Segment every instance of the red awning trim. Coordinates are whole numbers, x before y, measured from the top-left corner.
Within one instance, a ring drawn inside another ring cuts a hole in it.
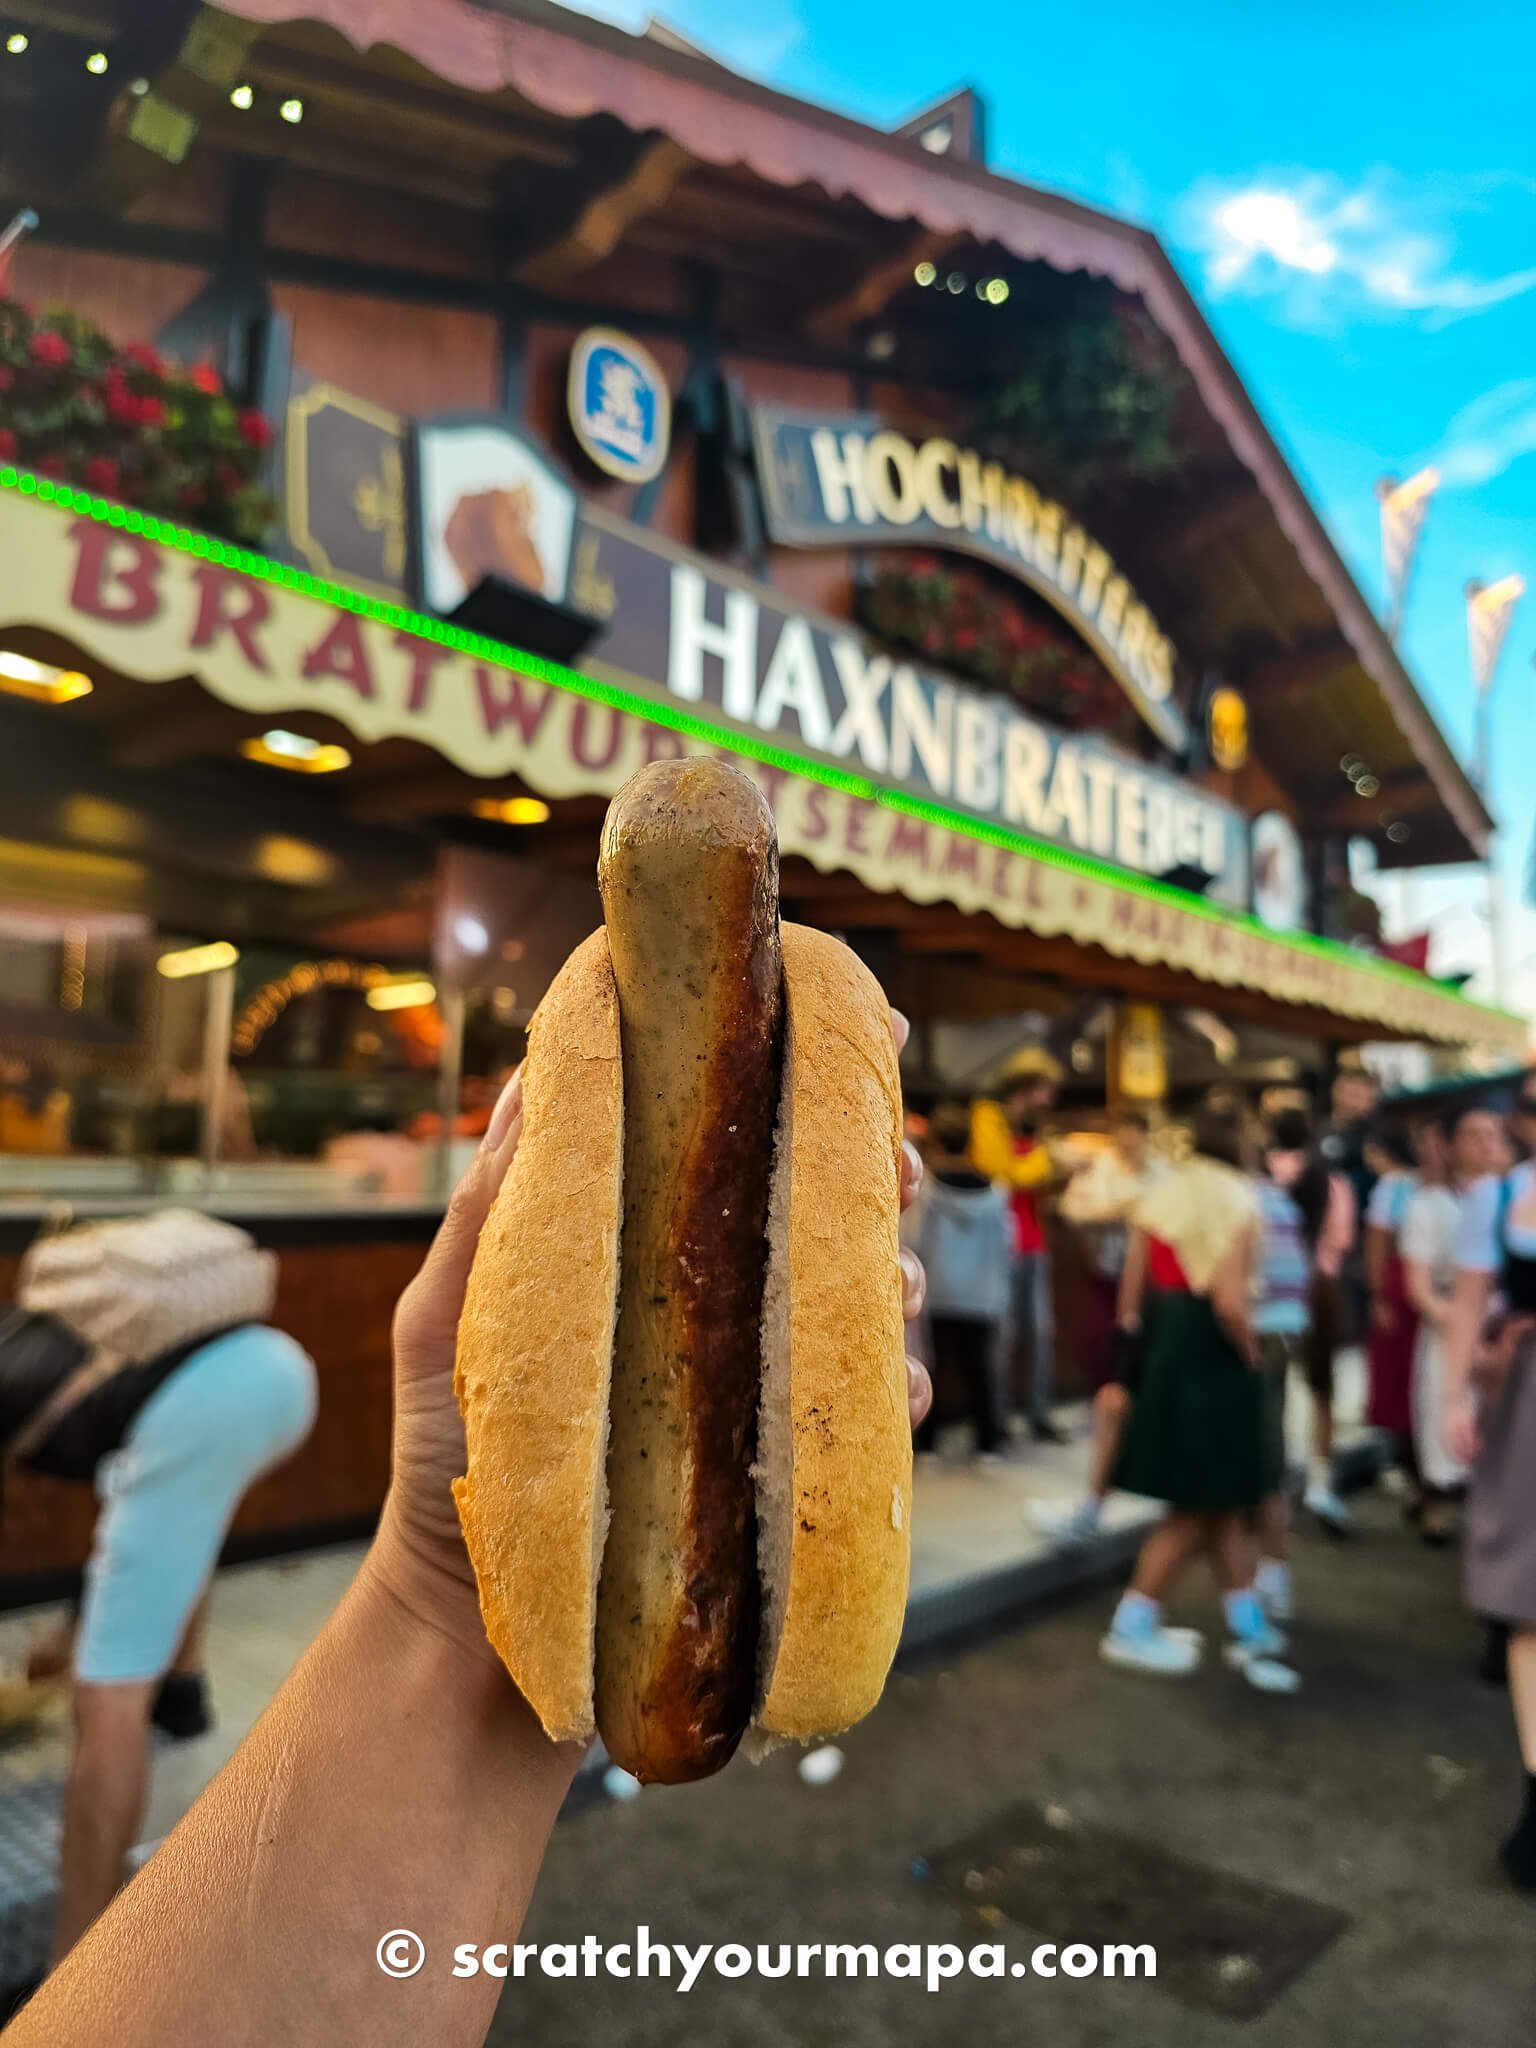
[[[1399,729],[1434,781],[1437,792],[1473,849],[1483,853],[1493,823],[1477,791],[1422,700],[1248,394],[1158,240],[1148,231],[1068,199],[997,176],[978,166],[934,157],[912,143],[742,79],[722,67],[573,13],[557,26],[457,0],[219,0],[224,13],[270,27],[302,21],[328,24],[361,52],[390,45],[449,83],[483,95],[510,88],[550,113],[574,119],[605,111],[638,132],[660,129],[701,162],[747,168],[780,187],[814,183],[833,197],[852,197],[884,218],[916,221],[936,234],[998,242],[1019,259],[1092,272],[1141,297],[1173,345],[1238,458],[1249,468],[1297,555],[1329,603],[1342,635],[1380,691]]]

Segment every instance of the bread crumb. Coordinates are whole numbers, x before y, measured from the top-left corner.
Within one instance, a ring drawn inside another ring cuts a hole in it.
[[[891,1512],[891,1524],[894,1529],[899,1530],[903,1527],[903,1510],[900,1487],[896,1484],[893,1488]]]

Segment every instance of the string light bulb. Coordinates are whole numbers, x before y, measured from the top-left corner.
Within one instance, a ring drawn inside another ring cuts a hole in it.
[[[13,55],[19,55],[25,53],[29,47],[29,38],[25,33],[17,31],[8,36],[5,45],[7,52]]]
[[[91,54],[86,60],[86,70],[94,76],[101,76],[109,70],[109,58],[105,52],[98,51]]]
[[[303,120],[305,112],[304,102],[296,96],[283,101],[278,109],[281,119],[291,125],[296,125]]]
[[[231,105],[241,111],[247,111],[252,107],[254,100],[254,90],[249,83],[240,83],[233,88],[229,96]]]
[[[238,949],[232,943],[220,941],[200,945],[165,953],[155,962],[161,977],[174,980],[192,978],[234,966],[240,958]]]

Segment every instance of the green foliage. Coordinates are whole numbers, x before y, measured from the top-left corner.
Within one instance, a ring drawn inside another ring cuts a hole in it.
[[[147,344],[117,347],[97,325],[63,308],[36,316],[18,300],[0,299],[0,459],[162,516],[174,517],[235,543],[259,544],[271,522],[274,506],[262,484],[272,429],[263,415],[236,407],[209,366],[186,369],[167,363]]]
[[[1078,507],[1119,478],[1142,480],[1170,475],[1180,466],[1174,433],[1174,411],[1187,379],[1170,346],[1137,298],[1122,294],[1083,273],[1061,274],[1042,264],[1032,266],[1017,286],[1009,310],[1023,337],[1018,368],[982,401],[975,431],[985,449]]]

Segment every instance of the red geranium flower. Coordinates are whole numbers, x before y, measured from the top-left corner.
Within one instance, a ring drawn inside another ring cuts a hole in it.
[[[190,509],[200,507],[205,501],[205,491],[202,484],[195,482],[188,482],[181,487],[178,495],[180,504]]]
[[[247,480],[243,472],[231,462],[225,462],[220,465],[216,473],[216,480],[221,491],[228,496],[232,496],[245,488]]]
[[[64,474],[65,465],[62,458],[57,455],[50,454],[41,458],[35,465],[38,472],[53,478],[61,478]]]
[[[249,446],[256,449],[265,449],[270,445],[272,438],[272,427],[263,415],[255,411],[247,411],[240,415],[239,430],[242,437]]]
[[[217,372],[208,364],[198,364],[190,371],[190,381],[200,391],[208,395],[217,396],[222,392],[222,382]]]
[[[132,363],[153,377],[163,377],[166,371],[162,359],[152,347],[143,343],[135,343],[124,347],[121,352],[124,360]]]
[[[61,367],[70,361],[71,353],[70,345],[63,335],[49,330],[34,336],[31,345],[31,355],[34,362],[45,367]]]
[[[14,431],[8,428],[0,428],[0,459],[9,460],[16,456],[18,448],[17,436]]]
[[[111,495],[118,491],[120,484],[120,473],[117,463],[110,458],[99,456],[91,459],[86,465],[85,482],[89,488],[104,495]]]
[[[166,410],[163,402],[158,397],[148,396],[136,400],[134,411],[138,425],[149,428],[159,428],[165,425]]]

